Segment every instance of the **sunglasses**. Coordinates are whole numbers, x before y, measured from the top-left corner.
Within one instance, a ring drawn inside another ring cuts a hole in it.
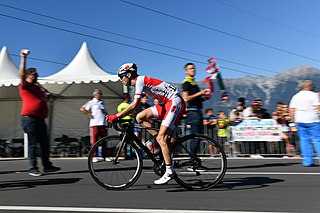
[[[124,74],[119,76],[120,80],[122,80],[124,76],[125,78],[126,74]]]
[[[26,75],[32,75],[38,77],[38,74],[36,73],[30,73]]]

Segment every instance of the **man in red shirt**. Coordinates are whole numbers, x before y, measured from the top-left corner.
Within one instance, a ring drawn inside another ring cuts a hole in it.
[[[47,131],[47,127],[45,121],[48,116],[48,110],[47,101],[50,93],[37,82],[38,75],[36,69],[34,68],[25,69],[26,63],[26,58],[28,54],[28,50],[21,50],[20,54],[21,58],[19,72],[20,70],[20,79],[19,90],[20,96],[22,100],[22,109],[21,113],[22,117],[22,126],[25,132],[28,136],[28,144],[29,166],[29,174],[32,176],[42,176],[37,165],[36,153],[37,149],[37,143],[40,143],[41,155],[42,163],[44,168],[42,172],[52,172],[60,170],[60,168],[53,166],[49,159],[50,152],[49,139]]]

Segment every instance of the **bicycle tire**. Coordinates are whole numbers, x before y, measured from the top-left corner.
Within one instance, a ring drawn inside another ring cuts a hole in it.
[[[143,165],[141,154],[138,148],[135,144],[130,142],[126,143],[121,147],[121,136],[113,135],[115,136],[107,136],[100,139],[95,144],[91,149],[89,153],[88,160],[88,165],[91,177],[95,180],[94,181],[104,188],[108,190],[123,190],[133,185],[137,181],[140,176],[142,171]],[[96,151],[98,154],[99,147],[104,147],[102,146],[106,146],[107,151],[106,156],[104,161],[93,162],[94,154]],[[120,147],[121,148],[123,149],[119,151]],[[117,155],[118,152],[121,155]]]
[[[223,178],[225,174],[227,166],[227,161],[226,156],[222,148],[216,141],[209,137],[204,135],[196,134],[191,134],[183,137],[174,144],[172,148],[172,153],[173,163],[176,174],[176,182],[183,187],[188,190],[207,190],[217,185]],[[197,156],[194,158],[191,157],[189,146],[190,148],[190,143],[195,142],[193,140],[199,140],[199,148],[197,152]]]

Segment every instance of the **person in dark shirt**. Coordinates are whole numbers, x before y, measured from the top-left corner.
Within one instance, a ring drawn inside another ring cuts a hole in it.
[[[271,117],[271,116],[268,110],[264,108],[262,108],[263,104],[261,99],[259,98],[258,98],[253,101],[256,103],[257,103],[257,108],[256,113],[260,119],[270,119]]]
[[[22,108],[21,113],[22,117],[21,121],[23,130],[27,133],[28,137],[28,146],[29,168],[29,175],[34,176],[41,176],[40,172],[37,165],[36,153],[37,149],[37,143],[40,143],[41,155],[42,163],[44,168],[42,172],[52,172],[60,170],[60,168],[53,166],[49,159],[50,152],[49,139],[47,132],[47,128],[45,120],[48,116],[48,107],[47,103],[48,99],[51,94],[45,88],[40,85],[37,81],[38,74],[35,68],[25,69],[28,52],[27,50],[21,50],[20,54],[21,58],[20,67],[19,69],[20,73],[20,79],[19,90],[20,96],[22,100]]]
[[[152,107],[147,103],[148,99],[148,96],[147,98],[146,94],[142,94],[141,97],[140,103],[138,107],[134,112],[134,114],[135,116],[142,111],[147,108]]]
[[[137,118],[139,118],[136,116],[140,116],[138,114],[144,110],[150,107],[152,107],[147,103],[148,99],[148,98],[146,94],[142,94],[141,97],[140,103],[138,107],[134,112],[134,117]],[[141,137],[141,130],[137,128],[134,128],[134,134],[141,139],[142,143],[145,144],[145,137]],[[135,120],[134,124],[137,125],[138,125],[138,123],[135,118]]]
[[[255,99],[251,104],[251,106],[246,108],[243,112],[243,116],[244,120],[253,120],[266,119],[270,119],[271,117],[267,109],[262,108],[262,103],[261,99]]]
[[[183,98],[187,104],[187,115],[186,119],[187,125],[190,125],[190,133],[201,134],[203,133],[203,124],[202,109],[203,105],[202,102],[205,101],[204,95],[208,93],[208,89],[201,90],[196,83],[194,78],[196,73],[195,65],[192,63],[187,63],[184,67],[185,72],[186,76],[182,84],[182,94]],[[190,143],[190,151],[192,156],[196,158],[196,153],[199,148],[200,142],[201,141],[195,140]]]

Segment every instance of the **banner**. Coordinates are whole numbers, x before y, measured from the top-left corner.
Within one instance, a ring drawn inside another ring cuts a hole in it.
[[[234,142],[235,141],[281,141],[282,127],[282,126],[278,124],[275,120],[271,119],[264,119],[262,120],[245,120],[240,123],[232,128],[232,133]]]

